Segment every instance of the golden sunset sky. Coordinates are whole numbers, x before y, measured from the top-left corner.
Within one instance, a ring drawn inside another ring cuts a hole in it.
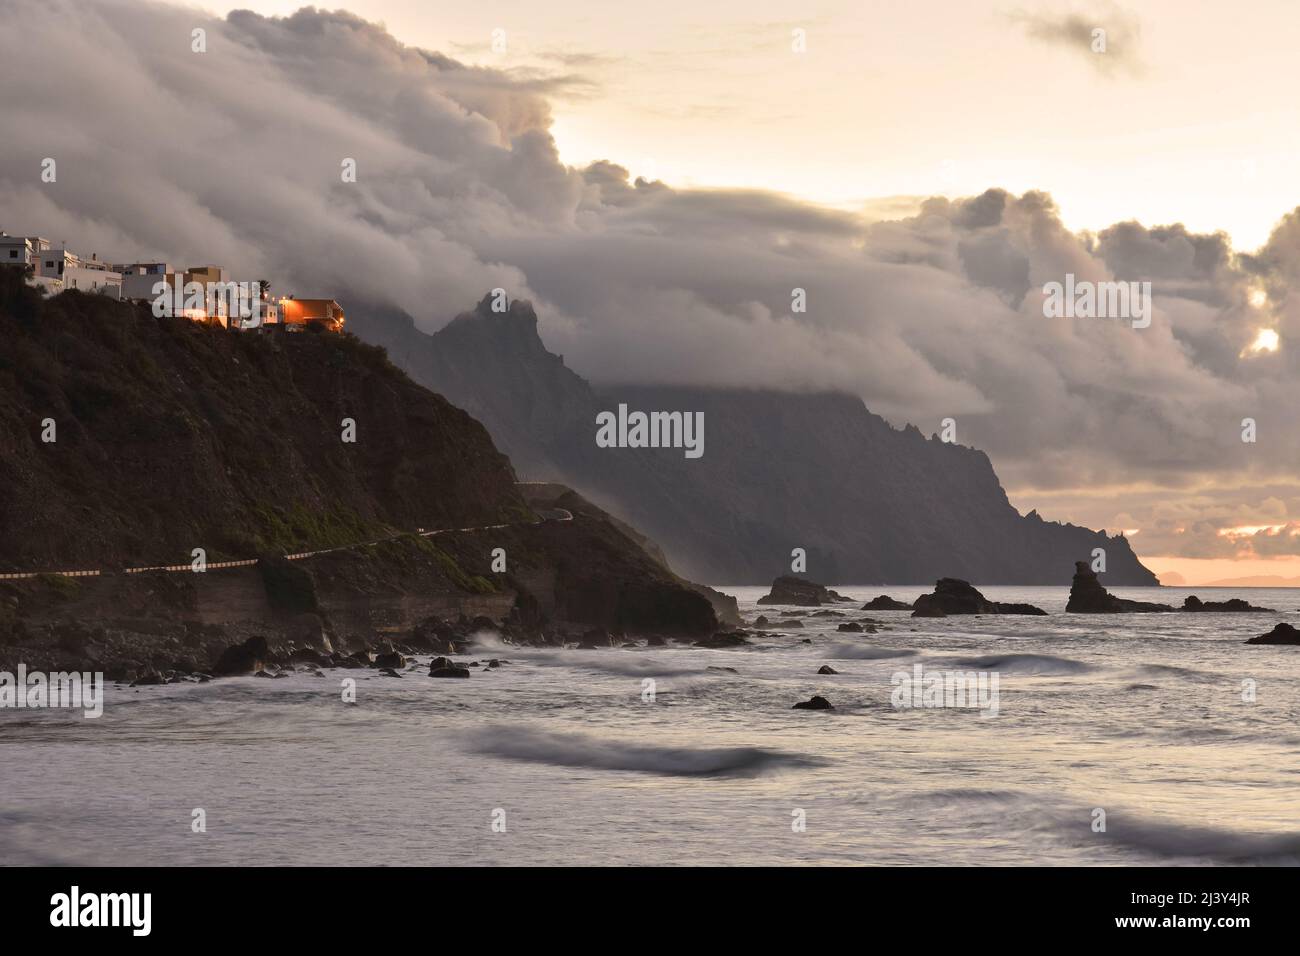
[[[553,99],[555,137],[563,160],[576,166],[604,158],[670,184],[764,188],[846,208],[863,208],[893,197],[978,194],[994,184],[1015,193],[1043,189],[1055,198],[1069,227],[1094,230],[1132,217],[1149,226],[1177,221],[1198,232],[1228,231],[1238,249],[1254,249],[1300,197],[1293,161],[1300,138],[1292,77],[1300,28],[1300,8],[1288,0],[1211,4],[1158,0],[1122,4],[940,2],[715,0],[613,6],[586,1],[430,3],[425,0],[350,0],[336,5],[383,24],[399,39],[479,65],[572,76],[574,84]],[[1064,33],[1072,18],[1107,29],[1107,53],[1094,55]],[[303,5],[297,0],[251,0],[214,7],[286,15]],[[791,52],[794,29],[806,30],[806,53]],[[495,29],[505,30],[506,51],[492,52]]]

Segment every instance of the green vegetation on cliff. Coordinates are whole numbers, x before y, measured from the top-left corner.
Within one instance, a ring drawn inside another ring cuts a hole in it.
[[[232,332],[179,319],[157,319],[145,308],[72,292],[48,299],[24,282],[20,271],[0,267],[0,524],[0,570],[62,570],[189,562],[193,548],[204,548],[209,561],[332,547],[417,528],[468,527],[518,520],[531,514],[515,490],[513,469],[477,421],[395,369],[383,351],[347,335]],[[343,441],[344,419],[355,421],[355,443]],[[472,590],[482,585],[464,574]]]

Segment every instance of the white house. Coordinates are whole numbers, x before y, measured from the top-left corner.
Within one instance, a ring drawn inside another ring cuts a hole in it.
[[[99,261],[96,254],[87,260],[65,248],[46,248],[38,253],[33,249],[35,271],[36,275],[50,280],[57,279],[62,281],[64,290],[76,289],[83,292],[104,294],[120,300],[122,289],[122,275],[111,270],[107,263]]]

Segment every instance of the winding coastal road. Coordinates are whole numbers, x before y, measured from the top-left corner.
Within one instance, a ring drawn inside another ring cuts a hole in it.
[[[535,511],[542,520],[535,522],[518,522],[470,527],[426,530],[418,527],[414,533],[421,537],[431,537],[453,533],[468,533],[529,525],[534,526],[548,521],[567,522],[573,520],[573,514],[565,509],[539,509]],[[316,556],[380,544],[403,537],[405,533],[398,532],[381,538],[328,548],[285,555],[286,559],[291,561],[307,559]],[[0,573],[0,580],[30,579],[44,575],[54,575],[68,577],[94,577],[112,573],[99,569],[84,570],[65,570],[10,572]],[[122,574],[137,574],[149,572],[185,572],[200,573],[189,563],[175,565],[136,567],[120,569]],[[206,563],[203,571],[253,566],[258,564],[259,558]],[[520,486],[546,484],[541,482],[519,482]]]

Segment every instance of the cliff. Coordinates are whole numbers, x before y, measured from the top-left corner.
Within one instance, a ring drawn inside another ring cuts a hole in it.
[[[356,333],[386,346],[403,369],[481,419],[526,478],[562,480],[644,532],[662,546],[673,566],[694,579],[727,582],[764,582],[790,570],[790,550],[801,546],[808,554],[808,572],[820,580],[862,583],[919,583],[952,576],[979,584],[1064,584],[1060,570],[1105,548],[1109,584],[1156,585],[1156,577],[1140,564],[1125,538],[1018,513],[1008,500],[985,453],[923,436],[913,425],[898,429],[867,410],[859,398],[842,394],[672,387],[594,388],[545,349],[530,305],[514,301],[507,313],[492,313],[486,300],[433,335],[423,334],[401,313],[362,309],[351,312]],[[706,450],[700,459],[686,459],[680,450],[597,448],[594,441],[596,413],[624,402],[632,409],[704,412]]]
[[[46,300],[13,269],[0,270],[0,573],[99,570],[96,576],[0,579],[0,661],[55,666],[91,660],[123,675],[149,665],[201,671],[225,647],[253,636],[335,650],[408,640],[425,620],[480,616],[513,623],[522,639],[559,643],[588,629],[694,638],[717,627],[713,596],[671,573],[649,541],[594,507],[564,509],[580,500],[566,488],[531,489],[527,501],[510,462],[477,420],[393,367],[382,350],[344,334],[233,333],[181,319],[154,318],[147,309],[71,292]],[[245,566],[189,571],[195,548],[202,548],[209,565],[242,560]],[[182,566],[182,571],[123,572],[157,565]],[[499,548],[507,567],[493,564]]]

